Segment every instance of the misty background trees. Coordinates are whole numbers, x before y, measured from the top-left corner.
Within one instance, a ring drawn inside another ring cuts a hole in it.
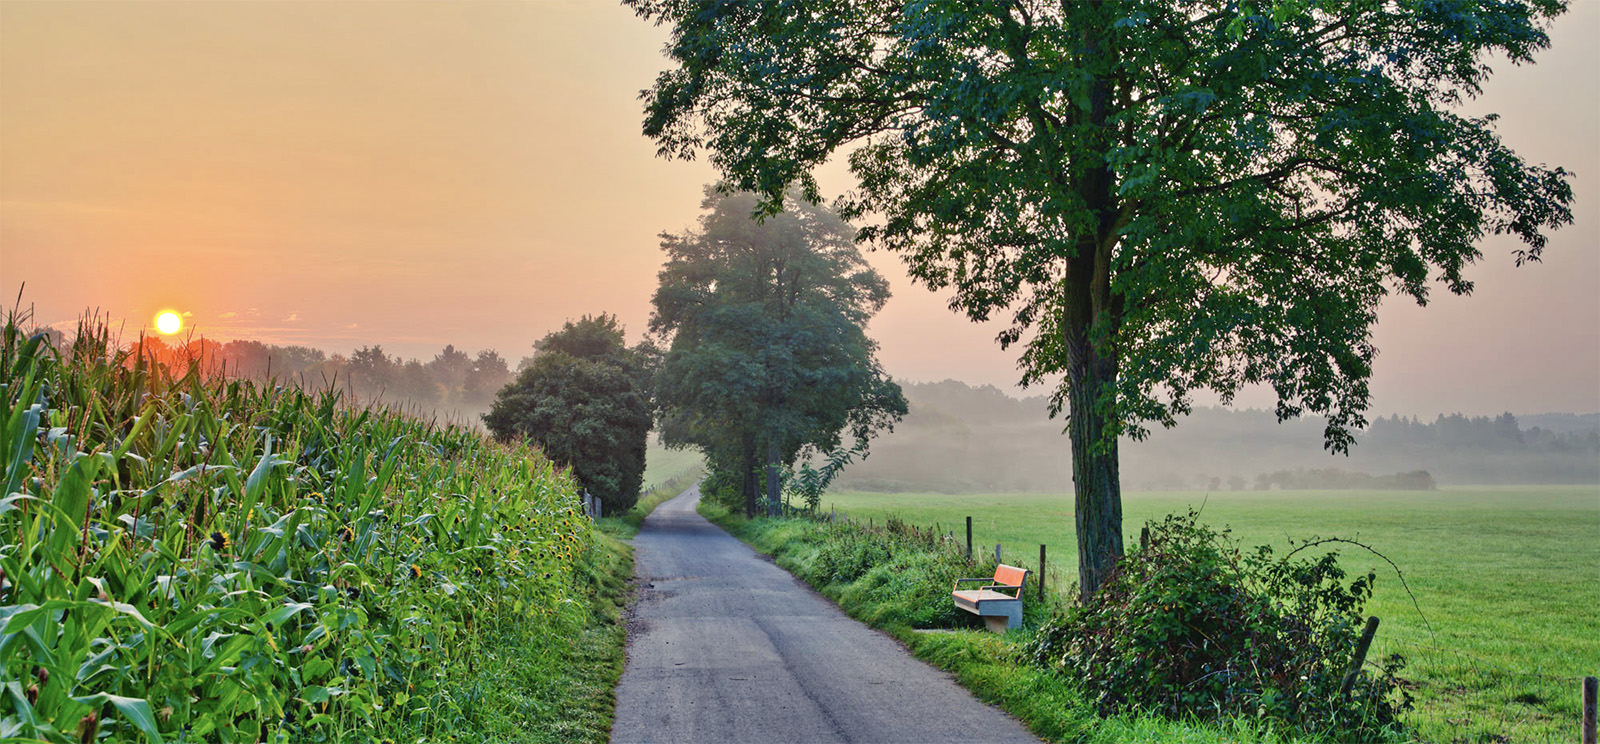
[[[855,230],[832,212],[804,200],[790,197],[783,212],[759,221],[751,218],[759,200],[750,193],[722,194],[708,187],[698,230],[661,236],[667,258],[653,302],[651,329],[667,343],[656,383],[656,406],[667,445],[700,449],[712,470],[705,491],[738,499],[748,516],[757,513],[758,494],[764,491],[768,514],[778,512],[782,484],[795,460],[819,454],[834,462],[865,455],[870,439],[907,412],[900,388],[884,372],[876,358],[877,343],[866,335],[865,325],[889,298],[888,283],[865,263],[854,243]]]
[[[488,410],[495,394],[514,377],[504,357],[491,348],[471,354],[448,344],[428,362],[386,353],[381,344],[362,345],[346,355],[298,345],[279,345],[245,339],[222,342],[199,339],[178,342],[150,335],[135,342],[145,357],[180,370],[193,363],[207,374],[220,374],[261,381],[270,380],[314,388],[337,388],[358,402],[387,404],[421,414],[475,426],[479,415]]]
[[[1394,415],[1374,417],[1347,455],[1330,456],[1322,447],[1323,420],[1310,416],[1279,424],[1272,410],[1196,407],[1181,427],[1155,432],[1144,441],[1122,441],[1122,480],[1128,489],[1142,491],[1225,491],[1304,487],[1322,489],[1427,487],[1418,480],[1393,477],[1422,470],[1437,485],[1578,484],[1600,482],[1600,414],[1504,414],[1492,417],[1451,414],[1424,419]],[[1060,446],[1061,424],[1037,416],[1044,397],[1016,398],[996,388],[949,380],[935,383],[902,383],[911,413],[874,443],[872,458],[849,467],[834,483],[837,489],[861,491],[959,493],[1062,492],[1072,470]]]

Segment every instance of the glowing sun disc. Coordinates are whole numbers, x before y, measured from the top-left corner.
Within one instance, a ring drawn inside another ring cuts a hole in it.
[[[156,319],[156,327],[162,334],[169,335],[176,333],[181,329],[182,325],[181,317],[176,312],[166,311],[158,315]]]

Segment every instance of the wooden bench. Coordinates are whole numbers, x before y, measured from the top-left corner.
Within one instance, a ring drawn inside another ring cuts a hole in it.
[[[1021,626],[1022,608],[1021,594],[1029,572],[1023,568],[1001,564],[996,567],[993,578],[963,578],[956,581],[952,593],[956,607],[984,618],[987,627],[991,632],[1001,633]],[[961,585],[968,582],[988,582],[976,589],[961,589]]]

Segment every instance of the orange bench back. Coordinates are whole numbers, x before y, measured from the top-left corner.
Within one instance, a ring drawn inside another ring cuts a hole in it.
[[[1028,572],[1027,569],[1001,564],[996,567],[994,578],[994,583],[1009,586],[1021,586],[1023,583]]]

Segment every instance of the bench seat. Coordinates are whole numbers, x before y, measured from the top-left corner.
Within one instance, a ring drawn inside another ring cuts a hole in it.
[[[1022,616],[1021,594],[1028,573],[1026,569],[1001,564],[996,568],[995,575],[991,578],[959,579],[951,592],[956,608],[975,614],[983,618],[989,630],[999,633],[1020,627]],[[959,587],[965,582],[987,582],[981,588],[964,590]]]

